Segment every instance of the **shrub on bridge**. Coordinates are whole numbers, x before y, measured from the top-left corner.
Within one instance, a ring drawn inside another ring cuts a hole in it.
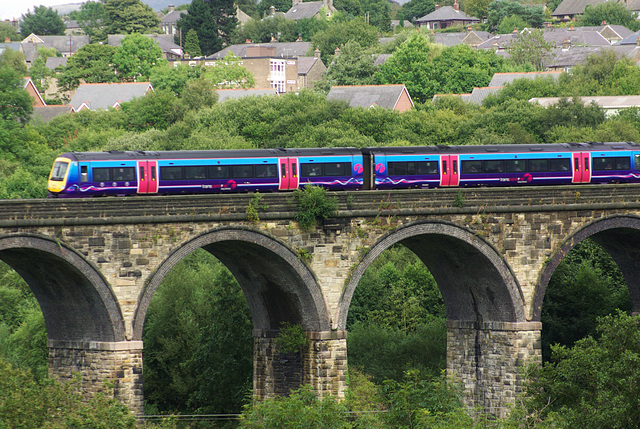
[[[329,197],[325,189],[317,186],[308,185],[301,189],[296,189],[294,193],[294,198],[296,202],[298,211],[295,217],[303,230],[310,230],[314,228],[319,220],[327,219],[333,215],[337,209],[337,203],[334,198]]]

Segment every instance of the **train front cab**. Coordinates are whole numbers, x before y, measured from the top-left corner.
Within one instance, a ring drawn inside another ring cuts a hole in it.
[[[52,196],[56,196],[66,189],[70,168],[72,164],[72,160],[65,157],[56,158],[48,179],[48,189]]]

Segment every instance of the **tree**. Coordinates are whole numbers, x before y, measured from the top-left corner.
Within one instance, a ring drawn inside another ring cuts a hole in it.
[[[269,14],[271,6],[274,6],[275,10],[279,12],[286,12],[292,7],[292,2],[287,0],[276,0],[272,1],[262,1],[258,2],[257,7],[257,11],[260,18],[266,17]]]
[[[492,0],[465,0],[464,5],[464,10],[467,15],[482,19],[487,16],[489,3],[490,5]]]
[[[54,57],[58,55],[56,48],[37,47],[37,57],[33,62],[29,70],[30,76],[35,85],[40,92],[44,92],[49,86],[47,80],[53,76],[53,72],[46,66],[46,61],[48,57]]]
[[[390,3],[386,0],[360,0],[363,12],[366,16],[369,24],[375,27],[380,31],[387,32],[391,30],[390,19]]]
[[[188,13],[183,15],[176,25],[181,32],[186,35],[192,28],[196,31],[200,45],[202,55],[207,56],[222,49],[222,43],[218,36],[218,29],[214,21],[212,13],[205,0],[193,0],[188,7]]]
[[[510,55],[509,61],[517,65],[523,65],[528,64],[532,66],[537,70],[544,70],[546,63],[551,56],[551,52],[554,46],[553,43],[545,41],[542,30],[534,29],[530,30],[522,30],[519,34],[511,43],[506,50]]]
[[[374,83],[374,74],[378,69],[374,64],[373,56],[362,48],[356,41],[348,41],[341,49],[340,55],[334,57],[334,61],[330,65],[322,81],[317,83],[315,88],[322,89],[327,92],[331,86],[342,85],[366,85]]]
[[[112,64],[116,48],[110,45],[94,44],[88,44],[79,49],[77,53],[69,58],[67,64],[60,73],[57,81],[63,90],[68,91],[77,88],[80,83],[105,83],[118,82],[119,79]]]
[[[511,15],[503,18],[498,28],[498,34],[507,34],[512,32],[515,30],[519,31],[525,28],[527,24],[520,16],[516,15]]]
[[[293,20],[285,18],[281,16],[276,16],[271,18],[260,20],[253,20],[247,23],[241,28],[236,31],[232,37],[232,41],[239,44],[244,43],[246,39],[250,39],[253,43],[263,43],[270,42],[273,36],[280,42],[292,42],[296,40],[298,36],[296,32],[296,24]]]
[[[29,12],[21,17],[20,24],[20,30],[23,35],[35,34],[38,35],[64,35],[64,31],[66,27],[62,19],[52,8],[48,8],[44,6],[35,6],[33,13]]]
[[[105,11],[104,2],[100,1],[93,1],[89,0],[80,6],[80,10],[70,13],[70,17],[78,21],[78,23],[84,32],[89,36],[92,43],[103,42],[106,40],[106,33],[103,26],[103,22],[105,19]]]
[[[218,88],[252,88],[255,84],[255,79],[252,73],[248,71],[245,67],[239,64],[241,60],[230,51],[221,62],[214,67],[208,68],[205,72],[204,77],[212,83]]]
[[[139,0],[105,0],[104,7],[104,20],[103,24],[105,28],[106,34],[130,34],[136,32],[143,33],[147,32],[158,31],[160,20],[151,8]]]
[[[624,3],[612,2],[606,2],[601,4],[587,5],[583,15],[579,18],[578,25],[583,26],[599,26],[604,22],[610,25],[622,25],[634,31],[639,29],[640,27],[633,14]]]
[[[181,64],[176,67],[154,67],[151,72],[150,81],[154,89],[159,90],[168,90],[173,92],[176,96],[180,96],[184,89],[188,81],[197,79],[205,73],[205,68],[198,65],[193,67],[185,64]]]
[[[16,29],[10,22],[2,21],[0,24],[0,40],[3,41],[7,39],[12,40],[20,40]]]
[[[499,25],[505,17],[514,15],[516,16],[520,16],[524,22],[526,22],[528,27],[540,28],[544,22],[544,14],[541,6],[528,7],[519,2],[511,0],[505,0],[491,2],[487,9],[487,27],[491,30],[497,29]]]
[[[24,53],[23,52],[10,49],[5,49],[0,55],[0,67],[9,67],[13,69],[18,72],[22,76],[27,76],[28,72]]]
[[[332,56],[337,48],[344,45],[347,41],[351,40],[356,41],[364,50],[378,44],[377,28],[367,24],[362,18],[356,18],[346,22],[330,22],[326,30],[320,31],[313,35],[311,41],[321,52],[322,61],[326,64],[330,64]]]
[[[434,11],[436,0],[410,0],[401,7],[400,11],[404,17],[412,22]]]
[[[141,81],[148,80],[152,69],[155,67],[165,66],[167,61],[162,58],[162,52],[153,39],[142,35],[138,33],[134,33],[125,37],[122,41],[121,45],[115,50],[112,61],[115,68],[121,80],[126,81]]]
[[[24,89],[23,80],[19,73],[13,69],[8,67],[0,67],[0,118],[4,120],[18,120],[24,124],[28,121],[33,110],[33,101],[28,92]]]
[[[201,56],[201,53],[199,41],[196,31],[192,27],[188,32],[185,38],[184,47],[184,51],[192,58]]]

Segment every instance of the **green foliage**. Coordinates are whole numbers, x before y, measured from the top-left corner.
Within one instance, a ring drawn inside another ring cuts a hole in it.
[[[578,340],[572,348],[562,346],[552,347],[552,359],[542,367],[529,367],[527,392],[531,399],[524,403],[528,414],[535,410],[542,410],[541,417],[559,417],[559,428],[635,428],[640,420],[640,409],[638,405],[638,386],[640,386],[640,373],[637,369],[640,362],[640,331],[638,327],[640,320],[639,316],[631,317],[620,311],[615,314],[599,318],[597,328],[598,339],[591,336]]]
[[[527,23],[527,27],[532,28],[541,28],[545,20],[542,6],[529,6],[517,1],[509,0],[495,1],[489,4],[487,8],[487,16],[486,25],[490,31],[497,29],[505,17],[512,16],[519,16],[523,21]]]
[[[154,11],[150,7],[139,0],[104,0],[104,7],[103,24],[106,34],[123,34],[142,33],[158,31],[160,20]]]
[[[24,53],[20,51],[16,51],[11,49],[5,49],[0,55],[0,68],[8,67],[16,71],[21,77],[28,75],[28,71],[27,67]]]
[[[199,40],[196,31],[192,27],[187,33],[185,39],[184,45],[184,49],[185,53],[189,55],[192,58],[198,57],[202,55],[201,53]]]
[[[615,2],[607,2],[599,4],[587,5],[584,11],[584,14],[580,16],[577,25],[582,26],[601,26],[603,21],[610,25],[621,25],[633,31],[639,30],[640,26],[635,17],[633,12],[627,8],[626,4]]]
[[[256,191],[250,201],[248,206],[246,210],[247,218],[250,222],[255,223],[259,222],[259,210],[263,211],[267,210],[269,206],[263,203],[262,202],[263,195]]]
[[[23,123],[27,122],[33,110],[32,103],[32,98],[24,87],[22,78],[19,72],[9,67],[0,67],[0,117],[3,121],[12,120],[18,120]]]
[[[171,92],[165,91],[155,91],[143,96],[135,99],[129,102],[122,103],[120,107],[125,114],[126,122],[126,128],[135,131],[145,131],[151,128],[163,130],[167,128],[175,122],[180,115],[180,105],[179,101]]]
[[[551,353],[551,345],[556,344],[571,347],[578,340],[589,335],[593,337],[596,333],[596,321],[599,317],[614,313],[616,309],[631,310],[631,302],[627,286],[617,265],[603,249],[591,240],[585,240],[577,245],[556,268],[547,288],[542,308],[542,343],[543,359],[548,360]]]
[[[237,26],[237,20],[235,17],[235,9],[233,1],[229,0],[193,0],[188,7],[188,13],[183,15],[177,23],[177,27],[186,35],[192,29],[196,31],[200,45],[200,50],[203,56],[207,56],[221,50],[224,45],[231,43],[231,35],[233,31]]]
[[[251,383],[252,353],[253,348],[252,327],[248,306],[241,290],[229,272],[206,251],[198,250],[187,257],[172,269],[163,281],[152,299],[146,320],[143,337],[145,343],[144,366],[144,380],[147,405],[164,412],[201,413],[224,413],[239,412]]]
[[[80,83],[110,83],[120,81],[113,66],[113,59],[117,48],[108,45],[96,44],[90,44],[84,46],[75,54],[68,59],[67,64],[58,75],[58,83],[63,90],[68,91],[77,88]]]
[[[294,42],[299,37],[295,30],[296,24],[294,20],[287,19],[282,16],[276,16],[267,19],[259,20],[253,20],[248,22],[243,26],[235,31],[232,37],[232,42],[238,44],[245,43],[246,38],[250,40],[254,43],[265,43],[270,42],[273,36],[279,42]]]
[[[245,67],[240,64],[242,60],[231,52],[228,52],[224,59],[217,61],[214,66],[207,69],[203,77],[207,79],[218,88],[252,88],[255,84],[255,79],[252,73],[248,71]]]
[[[374,83],[374,74],[378,70],[374,63],[374,59],[372,55],[361,47],[356,41],[349,41],[340,48],[340,55],[336,56],[331,64],[321,82],[316,83],[314,89],[321,89],[328,92],[332,86],[343,85],[366,85]]]
[[[116,49],[112,59],[113,64],[119,76],[122,81],[148,81],[153,67],[161,67],[165,65],[167,61],[162,58],[162,51],[153,39],[142,35],[138,33],[133,33],[122,39],[121,45]]]
[[[309,346],[309,341],[301,324],[292,324],[288,322],[284,322],[280,326],[278,334],[275,339],[275,343],[278,351],[281,353],[301,353]]]
[[[25,37],[31,34],[43,36],[54,35],[64,35],[64,31],[66,27],[61,17],[51,8],[47,7],[40,5],[42,6],[35,6],[33,12],[28,12],[21,17],[20,22],[20,28],[21,34]]]
[[[37,89],[42,93],[47,89],[49,85],[48,80],[55,75],[46,65],[46,61],[48,57],[54,57],[58,55],[56,48],[37,47],[37,55],[32,64],[29,70],[29,74]]]
[[[510,55],[509,61],[516,65],[530,65],[537,70],[544,70],[547,59],[550,58],[552,49],[556,46],[551,42],[545,41],[542,30],[533,29],[531,30],[525,30],[520,32],[517,38],[510,43],[507,51]]]
[[[0,24],[0,40],[4,41],[8,39],[13,41],[20,40],[16,29],[10,22],[6,21],[2,21]]]
[[[218,95],[215,91],[215,86],[210,79],[203,78],[188,80],[180,98],[181,105],[183,106],[185,112],[196,111],[212,107],[218,101]]]
[[[150,82],[155,90],[167,90],[172,91],[175,95],[180,96],[188,81],[201,77],[205,72],[205,68],[200,66],[200,65],[192,67],[188,65],[182,64],[175,67],[171,67],[167,66],[163,67],[154,67],[151,71],[150,78]]]
[[[136,425],[135,417],[131,415],[128,409],[113,398],[113,387],[105,386],[106,391],[93,396],[90,402],[86,402],[78,380],[72,383],[61,384],[50,380],[35,381],[29,372],[12,366],[0,358],[0,426],[8,428],[38,429],[43,428],[60,429],[72,427],[89,427],[99,429],[134,429]]]
[[[364,50],[378,44],[378,37],[376,28],[368,24],[362,18],[356,18],[345,22],[331,21],[325,30],[318,31],[311,37],[311,43],[321,51],[321,57],[324,64],[330,64],[331,60],[336,48],[344,45],[349,41],[357,42]]]
[[[312,230],[317,224],[318,220],[327,219],[333,215],[337,209],[337,203],[334,197],[328,197],[326,189],[317,186],[307,185],[302,189],[295,189],[294,196],[298,211],[295,216],[295,220],[299,222],[300,226],[303,230]]]
[[[519,31],[527,27],[527,23],[520,16],[516,15],[505,16],[501,21],[497,31],[498,34],[507,34],[512,32],[515,30]]]
[[[437,2],[433,0],[411,0],[408,2],[403,4],[400,13],[408,20],[413,22],[417,19],[421,18],[435,10],[435,5]]]
[[[107,35],[102,25],[105,13],[104,2],[100,1],[94,1],[90,0],[81,4],[79,11],[74,11],[70,13],[70,18],[76,20],[84,32],[89,36],[92,43],[101,42],[105,42],[107,38]]]

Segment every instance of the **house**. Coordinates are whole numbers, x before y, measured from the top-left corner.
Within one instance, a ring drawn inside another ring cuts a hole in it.
[[[307,2],[303,2],[300,0],[293,0],[292,7],[284,14],[285,18],[297,21],[298,20],[308,18],[312,18],[331,17],[337,10],[333,5],[333,0],[326,0]]]
[[[156,33],[152,34],[144,34],[144,36],[151,38],[160,48],[162,52],[162,57],[168,60],[174,60],[182,58],[184,54],[182,48],[174,42],[174,36],[169,34],[159,34]],[[122,41],[127,35],[107,35],[107,44],[116,47],[121,45]]]
[[[352,86],[332,86],[327,96],[327,100],[340,100],[345,101],[352,107],[359,107],[368,108],[379,107],[400,112],[407,111],[413,107],[413,102],[406,88],[403,84],[397,84],[393,85],[374,85]]]
[[[304,88],[312,88],[326,70],[326,66],[322,62],[320,58],[320,52],[316,51],[313,56],[308,56],[312,48],[311,42],[299,42],[247,43],[240,45],[232,45],[206,58],[202,63],[206,66],[215,66],[217,61],[222,61],[229,52],[240,58],[240,64],[253,74],[256,81],[256,87],[262,87],[275,88],[278,93],[297,91]],[[189,61],[189,64],[197,65],[198,61]]]
[[[502,87],[518,79],[527,79],[532,80],[540,78],[549,77],[557,80],[562,73],[561,71],[548,71],[544,72],[527,72],[505,73],[494,73],[494,74],[488,86],[491,87]]]
[[[93,110],[113,108],[117,109],[122,102],[126,102],[145,95],[154,90],[149,82],[132,82],[130,83],[106,83],[80,84],[71,99],[69,104],[73,107],[76,112],[85,109]]]
[[[23,78],[23,87],[29,94],[33,100],[33,107],[39,107],[46,106],[46,104],[40,93],[33,82],[30,78]]]
[[[568,21],[577,19],[581,15],[583,14],[587,6],[594,6],[605,3],[609,0],[563,0],[554,11],[551,15],[553,17],[563,21]],[[625,0],[621,2],[623,4],[632,12],[637,16],[640,12],[640,2],[636,0]]]
[[[397,31],[396,30],[400,25],[400,20],[391,20],[391,27],[393,32]],[[411,22],[407,20],[403,20],[402,24],[402,28],[412,28],[415,26]]]
[[[478,31],[474,30],[469,27],[466,32],[448,33],[433,33],[431,36],[434,43],[440,44],[448,47],[464,43],[470,46],[476,47],[491,38],[492,36],[489,32],[483,31]]]
[[[169,10],[167,14],[161,17],[161,21],[160,26],[164,34],[170,35],[174,35],[178,34],[179,30],[177,28],[176,23],[181,19],[184,14],[188,13],[187,10],[176,11],[174,5],[169,5],[168,8]]]
[[[64,23],[65,25],[65,30],[64,32],[66,36],[73,35],[82,35],[86,34],[82,28],[81,27],[78,21],[74,20],[65,19]]]
[[[21,41],[21,48],[24,53],[27,64],[30,65],[35,59],[37,55],[37,47],[42,46],[48,48],[53,48],[64,57],[69,57],[77,52],[82,47],[90,43],[89,35],[44,36],[40,36],[33,34],[31,34]]]
[[[610,117],[618,113],[620,110],[631,107],[640,107],[640,95],[630,95],[626,96],[593,96],[577,97],[586,105],[594,103],[603,109],[606,116]],[[529,100],[529,102],[538,104],[544,107],[547,107],[556,104],[562,98],[556,97],[546,97],[542,98],[533,98]]]
[[[34,107],[32,115],[32,121],[46,123],[58,116],[59,116],[75,112],[74,108],[70,105],[48,105],[46,106]]]
[[[229,99],[239,99],[244,97],[253,96],[274,96],[278,94],[274,88],[251,88],[249,89],[219,89],[215,91],[218,95],[218,102],[222,102]]]
[[[454,26],[466,26],[475,23],[479,23],[481,19],[469,16],[459,10],[459,6],[457,0],[455,0],[453,6],[448,6],[440,7],[437,3],[435,6],[435,11],[420,18],[414,21],[418,28],[425,26],[427,29],[442,29]]]
[[[545,41],[553,43],[557,47],[566,46],[567,42],[571,46],[610,46],[633,34],[632,31],[623,26],[615,25],[605,25],[598,27],[579,27],[549,28],[544,29],[543,34]]]

